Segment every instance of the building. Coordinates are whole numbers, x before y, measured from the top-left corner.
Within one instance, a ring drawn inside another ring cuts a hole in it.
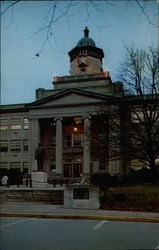
[[[89,31],[87,27],[84,30],[84,36],[68,54],[70,58],[70,75],[61,77],[55,76],[53,80],[53,89],[47,90],[42,88],[36,89],[36,99],[34,102],[25,104],[5,105],[1,106],[1,126],[0,124],[1,136],[0,144],[1,152],[1,160],[0,165],[1,169],[15,169],[23,173],[27,172],[30,173],[38,168],[34,157],[36,148],[39,142],[42,142],[45,150],[45,156],[43,164],[43,168],[47,172],[50,179],[56,176],[63,178],[80,178],[83,176],[89,176],[91,172],[95,173],[101,171],[112,173],[118,173],[122,174],[122,159],[111,159],[109,151],[109,130],[110,114],[109,109],[123,97],[123,88],[120,82],[112,83],[109,73],[104,71],[102,67],[102,60],[104,56],[103,50],[97,47],[95,43],[89,36]],[[106,123],[105,130],[107,141],[107,146],[104,152],[104,158],[100,157],[91,149],[91,139],[90,132],[96,125],[102,129],[102,121]],[[103,102],[108,108],[108,113],[105,120],[99,119],[99,115],[97,111]]]

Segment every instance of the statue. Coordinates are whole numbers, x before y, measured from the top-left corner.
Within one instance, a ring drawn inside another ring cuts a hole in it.
[[[43,166],[44,152],[44,148],[41,143],[39,143],[37,148],[35,150],[35,158],[37,161],[37,163],[38,171],[43,170]]]

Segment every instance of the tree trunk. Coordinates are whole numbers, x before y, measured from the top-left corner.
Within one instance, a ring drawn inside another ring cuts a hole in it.
[[[154,184],[158,182],[159,182],[159,173],[155,164],[155,159],[151,159],[150,162],[150,166],[149,164],[151,171],[151,180],[152,184]]]

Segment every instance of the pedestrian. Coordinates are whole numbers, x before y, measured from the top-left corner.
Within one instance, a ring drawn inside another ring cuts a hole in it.
[[[3,186],[7,186],[8,180],[8,176],[6,175],[4,175],[1,180],[1,182]]]

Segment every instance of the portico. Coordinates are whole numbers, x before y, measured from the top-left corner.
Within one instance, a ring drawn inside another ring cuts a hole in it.
[[[90,128],[91,116],[76,116],[74,117],[63,117],[47,118],[43,118],[37,119],[32,121],[33,125],[33,129],[30,136],[34,136],[34,144],[31,148],[35,149],[37,143],[40,142],[43,144],[45,150],[44,169],[48,174],[60,177],[75,177],[79,178],[90,174],[91,155],[90,148]],[[34,150],[32,150],[32,164],[34,165],[32,169],[36,170],[35,162],[34,157]]]

